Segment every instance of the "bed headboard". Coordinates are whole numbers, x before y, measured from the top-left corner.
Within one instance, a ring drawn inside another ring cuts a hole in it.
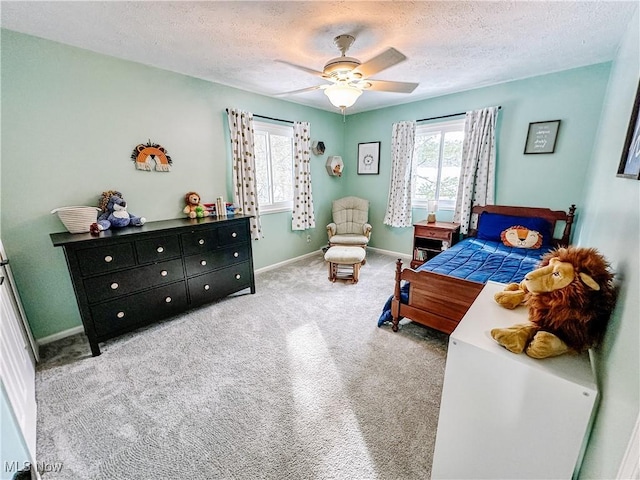
[[[564,211],[555,211],[547,208],[515,206],[493,205],[486,205],[484,206],[474,206],[472,210],[472,214],[479,215],[484,212],[523,217],[532,217],[541,218],[549,222],[552,226],[552,231],[555,232],[559,222],[564,222],[564,229],[561,237],[552,239],[554,246],[569,245],[570,242],[571,230],[575,214],[576,206],[572,204],[567,213]],[[476,236],[477,230],[469,230],[469,236]]]

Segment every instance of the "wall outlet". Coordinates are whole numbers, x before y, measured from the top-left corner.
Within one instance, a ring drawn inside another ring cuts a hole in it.
[[[311,235],[307,235],[306,238],[306,242],[309,243],[311,242]]]

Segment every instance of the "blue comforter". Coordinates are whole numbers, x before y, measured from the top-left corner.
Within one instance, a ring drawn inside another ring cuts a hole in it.
[[[501,242],[471,238],[467,238],[423,264],[417,270],[425,270],[456,277],[485,284],[489,280],[502,283],[520,282],[528,272],[532,271],[537,265],[543,254],[548,251],[549,247],[543,247],[539,249],[527,249],[508,247]],[[393,295],[385,303],[377,326],[381,326],[386,322],[392,322],[391,307]],[[407,303],[408,299],[409,283],[405,282],[401,289],[401,303]]]

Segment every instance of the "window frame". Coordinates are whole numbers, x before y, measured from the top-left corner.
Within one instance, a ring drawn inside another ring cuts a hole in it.
[[[273,171],[271,155],[271,135],[276,135],[291,138],[291,173],[291,184],[293,190],[294,184],[294,159],[295,155],[294,148],[294,134],[292,125],[282,125],[254,120],[253,124],[254,132],[254,142],[259,132],[267,134],[268,173],[269,177],[269,186],[270,190],[269,195],[273,200]],[[260,214],[266,214],[283,212],[288,211],[293,211],[293,195],[290,200],[281,202],[273,202],[263,206],[262,202],[258,204]],[[256,186],[258,183],[258,177],[256,171]]]
[[[442,133],[440,145],[438,161],[438,167],[436,189],[436,197],[435,199],[438,203],[438,210],[451,211],[455,210],[455,200],[453,206],[443,206],[439,200],[440,185],[442,172],[442,168],[444,145],[443,139],[446,132],[456,132],[460,131],[464,134],[465,117],[459,119],[442,121],[436,121],[416,126],[415,137],[417,141],[417,136],[425,136],[437,133]],[[412,208],[422,208],[427,209],[429,199],[421,199],[415,197],[415,188],[412,188]],[[416,177],[415,172],[416,164],[415,157],[412,163],[412,177]],[[462,174],[462,165],[459,173]],[[412,187],[416,186],[413,183]]]

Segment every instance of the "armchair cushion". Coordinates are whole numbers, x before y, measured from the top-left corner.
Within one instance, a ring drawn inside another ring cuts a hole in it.
[[[334,201],[332,207],[333,222],[327,224],[327,231],[330,245],[366,245],[369,241],[372,227],[368,222],[369,201],[356,197],[346,197]]]
[[[337,227],[337,234],[363,234],[363,224],[368,222],[369,201],[353,196],[340,199],[334,201],[332,210],[333,216],[333,222]]]
[[[332,245],[350,245],[354,246],[365,245],[369,242],[369,237],[363,235],[351,234],[344,234],[340,235],[334,235],[329,237],[329,243]]]

